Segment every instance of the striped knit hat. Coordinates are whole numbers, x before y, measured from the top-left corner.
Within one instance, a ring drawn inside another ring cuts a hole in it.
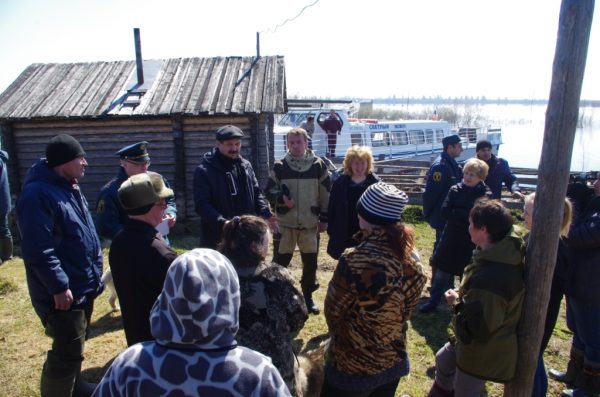
[[[375,225],[384,225],[400,221],[404,208],[408,202],[408,198],[406,194],[394,186],[381,182],[369,186],[360,198],[357,204],[357,211],[360,216],[368,222]]]

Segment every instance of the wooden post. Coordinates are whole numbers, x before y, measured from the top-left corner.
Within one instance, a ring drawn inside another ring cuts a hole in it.
[[[181,116],[177,115],[172,117],[172,129],[173,149],[175,168],[175,173],[174,190],[176,202],[178,209],[177,219],[182,221],[187,218],[186,204],[186,198],[188,195],[186,185],[186,163],[184,145],[184,137]]]
[[[526,280],[526,294],[518,333],[519,341],[519,354],[515,379],[505,387],[504,397],[530,397],[537,363],[549,296],[551,282],[555,264],[562,213],[564,199],[566,192],[581,92],[595,0],[562,0],[557,41],[550,94],[546,117],[542,154],[539,166],[538,184],[533,214],[534,224],[530,237],[527,253]]]

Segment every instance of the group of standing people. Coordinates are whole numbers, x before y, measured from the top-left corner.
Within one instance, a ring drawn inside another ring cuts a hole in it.
[[[309,134],[302,128],[292,129],[287,136],[288,152],[283,159],[276,161],[263,194],[250,163],[241,156],[243,130],[231,125],[217,129],[215,149],[203,157],[194,175],[194,202],[202,221],[200,248],[178,255],[157,230],[158,226],[172,227],[176,220],[174,193],[162,176],[148,170],[151,161],[144,141],[117,151],[120,163],[119,174],[100,191],[95,224],[78,184],[88,165],[82,145],[68,134],[50,139],[45,156],[30,168],[16,206],[31,302],[53,344],[42,367],[41,396],[95,395],[100,396],[163,394],[171,392],[271,396],[302,395],[300,371],[292,346],[292,335],[302,328],[310,313],[320,312],[311,295],[319,287],[316,276],[320,232],[329,233],[328,253],[338,261],[326,295],[324,312],[331,336],[321,396],[393,396],[401,377],[408,373],[407,324],[427,280],[414,245],[415,233],[400,221],[408,200],[404,192],[380,181],[373,172],[370,148],[355,146],[347,151],[341,176],[332,185],[328,167],[309,147]],[[525,244],[507,209],[495,199],[492,184],[506,183],[515,196],[521,194],[506,162],[488,153],[488,141],[477,145],[478,159],[471,159],[462,170],[454,160],[461,154],[460,139],[454,136],[444,138],[444,152],[429,172],[423,213],[437,232],[432,264],[436,267],[429,305],[438,305],[442,290],[447,302],[454,305],[453,339],[436,353],[436,377],[429,396],[476,395],[482,391],[486,380],[505,382],[513,377],[517,358],[516,330],[524,294],[523,265]],[[595,196],[579,206],[583,208],[568,237],[585,268],[571,266],[567,285],[569,326],[574,332],[569,370],[555,375],[574,385],[572,396],[597,394],[600,365],[596,335],[598,330],[594,262],[598,260],[600,179],[595,185]],[[98,387],[81,379],[81,364],[95,299],[102,291],[102,246],[98,234],[110,240],[109,262],[120,301],[128,348],[115,359]],[[287,268],[298,246],[303,266],[299,292]],[[453,247],[473,254],[461,256],[458,264],[447,263]],[[279,235],[271,264],[266,262],[272,233]],[[454,275],[462,276],[461,286],[454,290]],[[209,368],[219,368],[224,372],[214,373]]]

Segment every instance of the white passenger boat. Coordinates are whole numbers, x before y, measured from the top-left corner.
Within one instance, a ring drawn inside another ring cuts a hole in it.
[[[325,156],[327,147],[327,136],[321,125],[333,109],[339,118],[342,124],[341,134],[337,136],[335,155],[342,158],[350,145],[370,146],[375,159],[405,158],[429,160],[436,157],[442,150],[442,139],[446,136],[458,133],[463,143],[464,151],[460,159],[465,159],[474,156],[476,142],[483,139],[490,140],[496,153],[501,141],[501,129],[475,128],[460,128],[454,131],[448,122],[441,120],[412,120],[382,121],[374,119],[361,119],[349,117],[347,109],[323,107],[319,108],[304,108],[292,109],[286,114],[281,117],[274,127],[274,154],[276,159],[284,156],[286,149],[286,135],[289,130],[300,126],[310,114],[315,117],[315,128],[312,140],[312,146],[317,155]]]

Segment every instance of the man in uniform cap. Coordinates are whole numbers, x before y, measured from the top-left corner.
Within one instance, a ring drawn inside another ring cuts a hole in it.
[[[102,250],[85,198],[79,189],[78,180],[84,175],[87,164],[85,152],[77,140],[70,135],[62,134],[51,139],[46,148],[46,158],[39,159],[29,170],[25,178],[23,189],[17,201],[16,209],[19,229],[21,236],[21,250],[25,266],[31,302],[45,329],[45,334],[52,339],[52,348],[48,351],[41,375],[40,393],[42,397],[48,396],[57,397],[76,395],[89,397],[96,386],[83,381],[80,376],[85,341],[93,309],[94,300],[104,289],[101,281],[102,261]]]
[[[462,181],[463,173],[455,159],[459,157],[463,150],[460,137],[457,134],[444,137],[442,141],[443,147],[443,151],[432,164],[427,175],[426,187],[422,197],[423,205],[423,213],[430,226],[436,230],[436,238],[434,243],[433,252],[435,251],[445,225],[445,220],[441,214],[441,207],[451,186]],[[419,311],[429,311],[431,306],[422,306]],[[435,264],[430,261],[432,268],[432,273],[435,272]]]
[[[99,192],[96,208],[96,215],[95,220],[99,235],[106,239],[112,240],[123,227],[128,219],[127,213],[118,200],[117,190],[126,179],[134,175],[147,172],[150,164],[150,157],[147,150],[148,142],[142,141],[124,147],[114,154],[120,158],[120,166],[116,177],[108,182]],[[168,206],[165,213],[169,228],[173,227],[176,221],[177,210],[174,195],[168,199]],[[163,177],[164,185],[169,187],[168,181]]]
[[[164,185],[162,175],[150,171],[129,177],[118,189],[118,197],[122,207],[129,217],[122,230],[112,241],[109,254],[109,261],[114,283],[121,306],[123,325],[128,346],[145,341],[153,340],[150,330],[149,315],[156,298],[161,292],[167,270],[177,255],[168,245],[155,228],[162,222],[167,206],[167,199],[173,196],[173,191]]]
[[[245,135],[237,126],[227,125],[216,130],[216,147],[210,152],[205,154],[195,171],[193,187],[195,208],[201,219],[202,234],[199,247],[215,249],[220,241],[224,223],[236,216],[247,214],[261,216],[267,220],[271,229],[275,231],[278,227],[276,219],[270,211],[269,205],[260,189],[251,164],[241,156],[242,139]]]

